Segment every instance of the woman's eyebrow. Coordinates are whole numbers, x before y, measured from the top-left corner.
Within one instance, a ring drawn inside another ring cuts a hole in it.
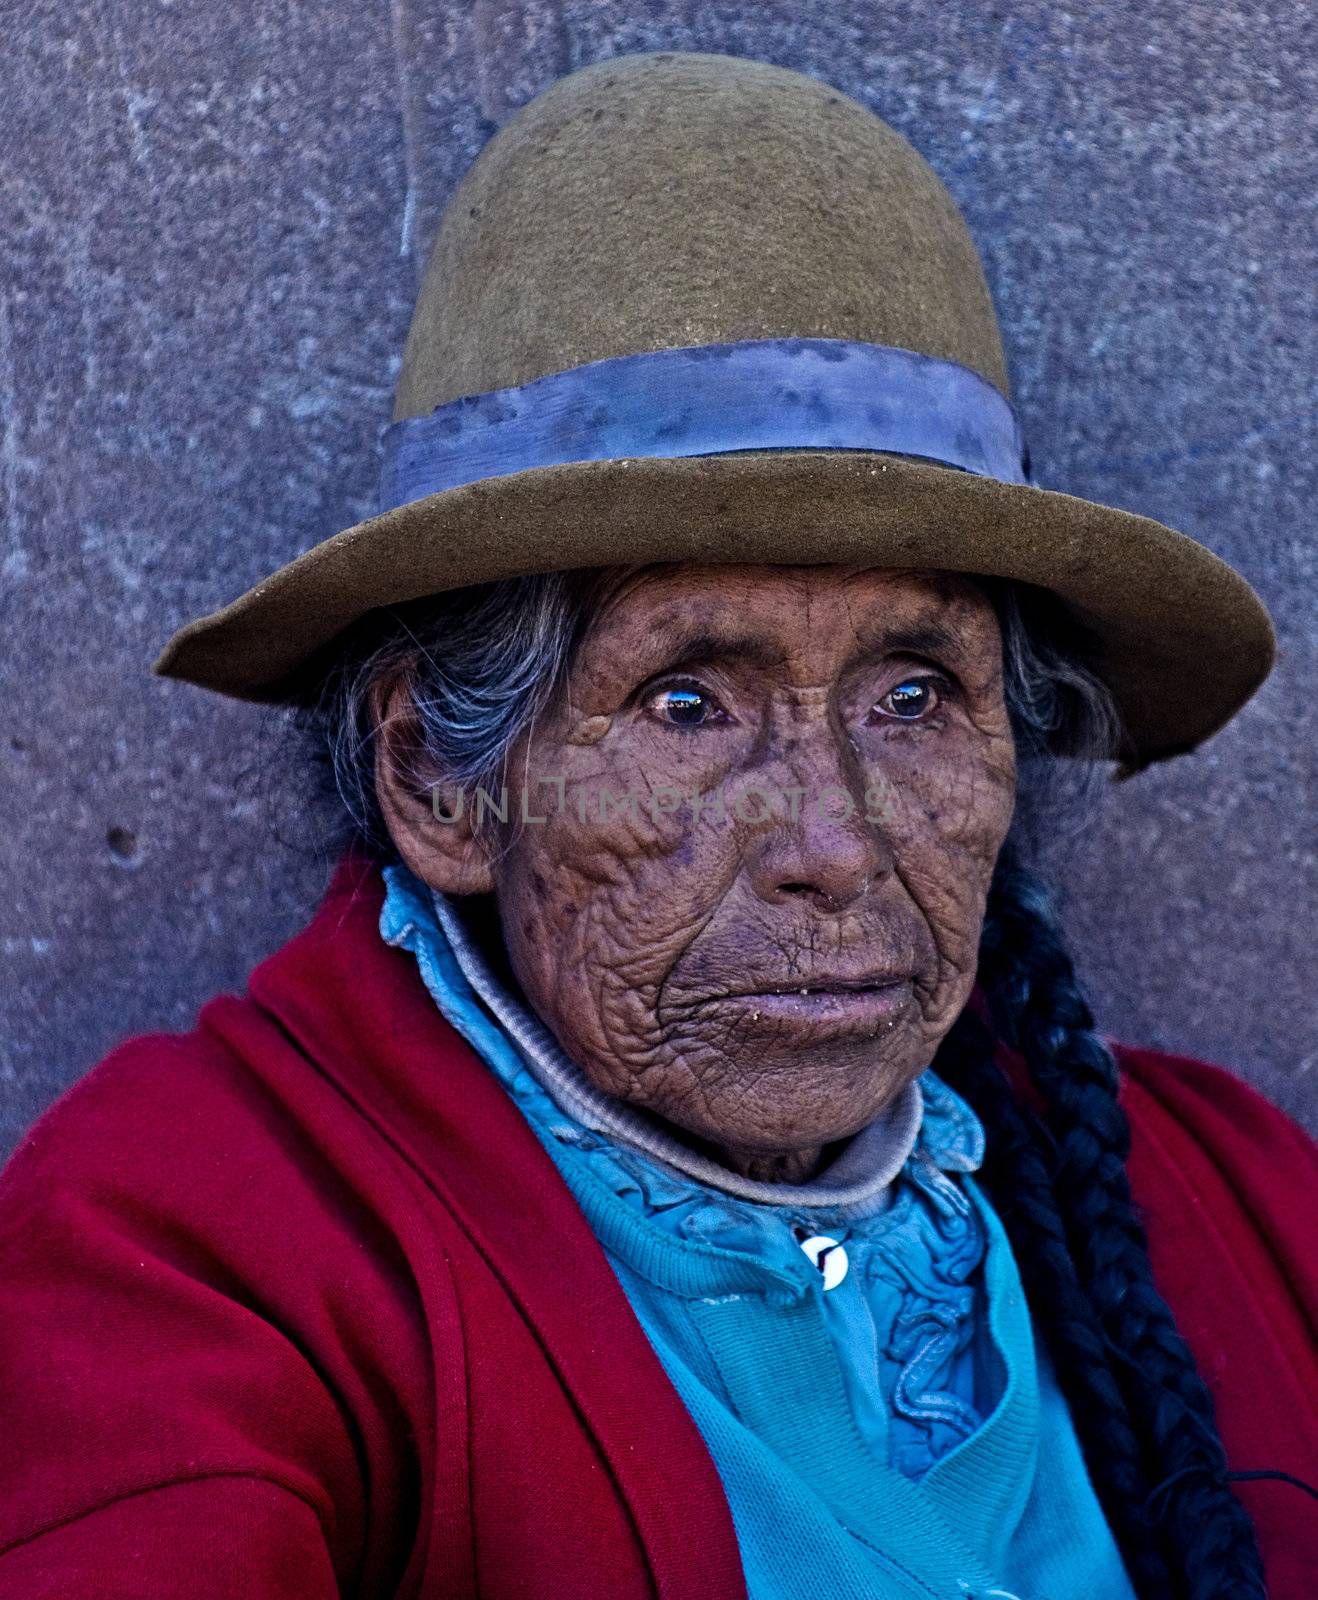
[[[765,670],[782,662],[784,652],[762,636],[743,634],[722,635],[706,631],[674,642],[656,672],[673,672],[718,662],[741,661]],[[861,636],[859,654],[867,659],[896,654],[947,658],[964,654],[964,641],[954,632],[934,622],[885,627],[881,623]]]
[[[783,659],[783,649],[773,647],[766,638],[743,634],[722,636],[709,632],[677,640],[666,654],[660,671],[672,671],[718,661],[744,661],[763,668],[771,667]]]
[[[862,635],[862,646],[867,655],[907,654],[939,658],[963,655],[965,648],[964,640],[951,630],[937,623],[930,622],[886,628],[881,625]]]

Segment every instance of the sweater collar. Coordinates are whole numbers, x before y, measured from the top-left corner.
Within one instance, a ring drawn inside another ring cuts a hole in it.
[[[945,1170],[974,1171],[983,1159],[983,1129],[971,1109],[928,1069],[912,1082],[870,1124],[853,1135],[836,1158],[806,1185],[771,1184],[747,1179],[684,1145],[658,1118],[598,1091],[527,1004],[487,934],[482,936],[478,904],[433,892],[402,864],[384,869],[386,891],[379,932],[388,944],[412,950],[432,999],[513,1092],[518,1071],[528,1071],[573,1129],[586,1128],[637,1149],[672,1172],[734,1197],[779,1206],[841,1208],[857,1216],[884,1206],[890,1186],[918,1145],[923,1156]]]

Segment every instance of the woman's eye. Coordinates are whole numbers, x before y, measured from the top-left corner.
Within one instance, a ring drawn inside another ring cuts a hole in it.
[[[876,704],[876,709],[886,715],[904,721],[914,721],[929,714],[940,702],[939,688],[935,680],[927,678],[910,678],[901,681],[885,694]]]
[[[697,686],[668,686],[657,691],[649,697],[648,708],[661,720],[676,726],[699,727],[724,720],[725,715],[712,695]]]

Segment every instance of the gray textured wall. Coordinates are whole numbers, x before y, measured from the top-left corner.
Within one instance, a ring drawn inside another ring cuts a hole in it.
[[[0,484],[6,527],[0,582],[3,844],[0,1070],[4,1145],[120,1037],[189,1023],[199,1002],[244,974],[310,915],[324,872],[297,847],[296,790],[263,714],[147,675],[167,634],[371,509],[376,447],[423,257],[450,188],[500,120],[553,77],[598,58],[645,49],[690,48],[749,55],[815,73],[869,103],[926,154],[961,204],[984,255],[1035,460],[1046,485],[1144,512],[1191,532],[1245,571],[1275,611],[1283,659],[1269,687],[1207,750],[1118,788],[1073,869],[1070,915],[1104,1025],[1123,1037],[1204,1054],[1234,1066],[1313,1127],[1315,1119],[1315,768],[1314,135],[1318,42],[1307,4],[1153,0],[1066,11],[1051,3],[690,4],[559,0],[446,6],[425,0],[238,8],[211,0],[40,0],[10,19],[0,102]]]

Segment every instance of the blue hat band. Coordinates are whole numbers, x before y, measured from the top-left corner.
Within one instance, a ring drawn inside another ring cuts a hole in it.
[[[837,449],[897,452],[1015,484],[1032,484],[1021,427],[1010,402],[984,377],[964,365],[896,347],[840,339],[776,338],[661,349],[595,361],[506,389],[461,397],[422,416],[396,421],[384,429],[380,509],[385,511],[470,482],[568,462],[645,457],[684,457],[753,449]]]

